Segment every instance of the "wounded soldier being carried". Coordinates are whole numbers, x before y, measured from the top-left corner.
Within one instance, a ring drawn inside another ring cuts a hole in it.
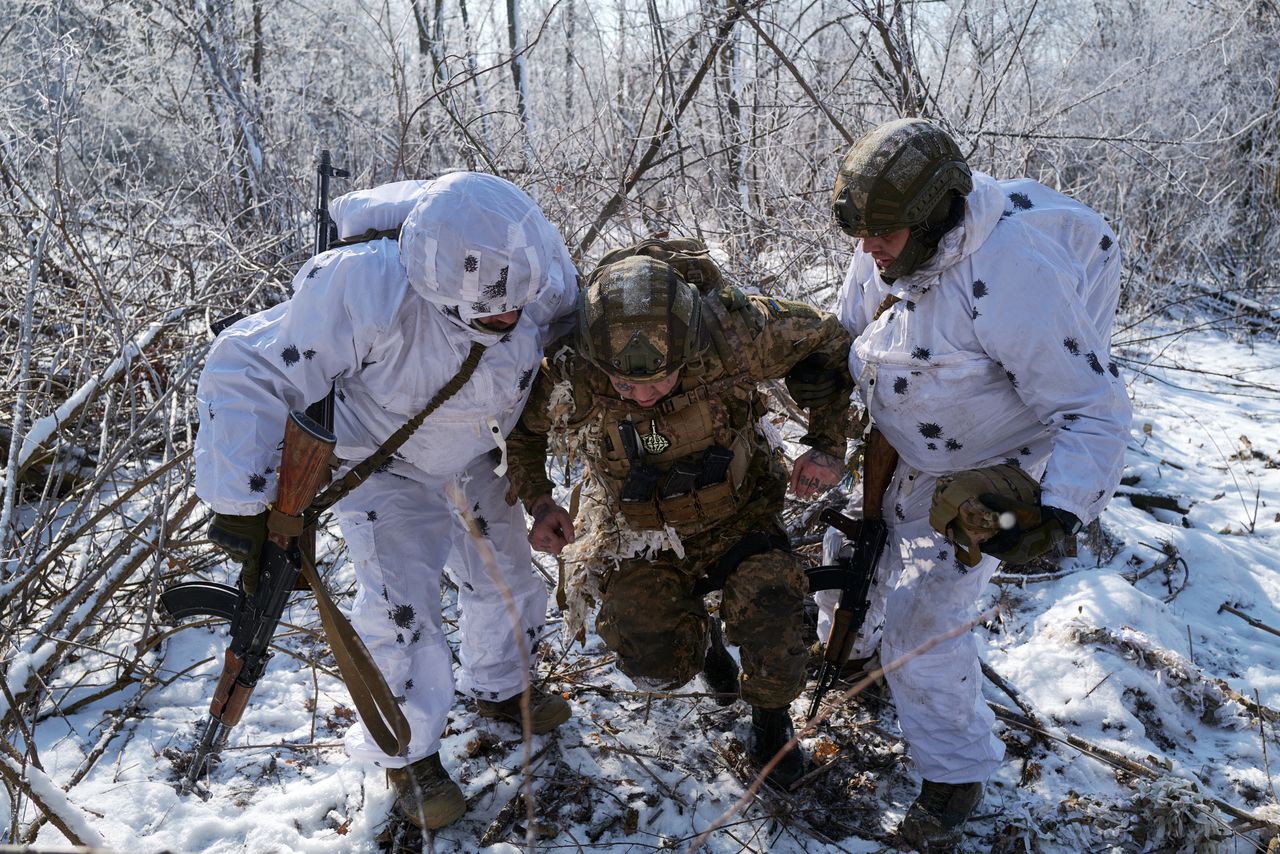
[[[580,628],[591,605],[599,605],[596,630],[616,656],[620,669],[642,688],[664,690],[679,687],[700,673],[727,704],[740,695],[752,708],[751,757],[763,766],[792,738],[788,706],[804,688],[808,651],[803,639],[806,581],[800,560],[791,553],[780,517],[789,477],[760,420],[767,410],[757,384],[773,378],[805,384],[811,402],[809,431],[800,441],[811,448],[796,461],[789,485],[802,498],[834,485],[841,475],[851,382],[845,363],[850,339],[833,316],[793,301],[750,295],[722,284],[719,272],[696,240],[651,241],[605,256],[580,293],[577,331],[547,349],[548,358],[509,442],[511,483],[534,518],[529,540],[535,549],[569,557],[569,625]],[[575,545],[574,517],[554,500],[546,469],[549,438],[555,451],[583,461],[587,477],[579,519],[586,533]],[[770,779],[786,786],[804,775],[805,757],[797,745],[782,756]],[[719,618],[709,616],[703,596],[722,590]],[[721,618],[728,641],[740,647],[741,674],[722,641]]]

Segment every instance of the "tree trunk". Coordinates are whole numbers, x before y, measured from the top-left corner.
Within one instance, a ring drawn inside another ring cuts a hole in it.
[[[527,73],[524,58],[524,48],[522,26],[520,15],[520,0],[506,0],[508,23],[508,42],[511,55],[511,68],[517,103],[517,110],[522,132],[526,162],[525,169],[532,169],[535,163],[534,129],[532,123],[528,102]]]

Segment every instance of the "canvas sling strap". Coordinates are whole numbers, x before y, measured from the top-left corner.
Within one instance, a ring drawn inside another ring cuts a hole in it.
[[[381,750],[389,756],[400,756],[407,750],[411,733],[398,701],[355,629],[333,601],[316,570],[314,559],[314,525],[305,525],[303,517],[289,516],[273,511],[268,521],[269,528],[293,536],[301,536],[302,567],[301,576],[314,593],[323,628],[342,676],[366,730]],[[472,376],[485,349],[483,344],[474,342],[458,372],[428,403],[424,408],[384,442],[374,453],[317,496],[308,509],[307,516],[313,519],[361,484],[371,473],[388,460],[421,425],[429,415],[458,392]]]
[[[422,411],[412,418],[393,434],[372,454],[323,491],[311,504],[310,511],[317,514],[327,509],[341,499],[367,479],[374,471],[388,461],[421,425],[428,416],[459,391],[471,377],[485,349],[484,345],[473,341],[471,348],[457,373],[428,403]]]

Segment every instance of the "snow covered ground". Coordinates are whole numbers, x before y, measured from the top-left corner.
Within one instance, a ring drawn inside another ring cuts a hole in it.
[[[1274,341],[1241,344],[1209,331],[1120,345],[1136,410],[1123,487],[1078,555],[1055,568],[999,575],[981,606],[999,606],[997,615],[976,629],[985,660],[1047,731],[1047,738],[1001,723],[1010,756],[991,784],[966,842],[967,850],[1013,852],[1265,851],[1268,831],[1247,828],[1233,836],[1225,807],[1280,823],[1274,775],[1280,774],[1280,636],[1280,566],[1280,347]],[[539,670],[570,698],[575,717],[556,733],[522,745],[515,727],[476,718],[473,705],[459,696],[444,740],[443,757],[469,799],[466,818],[426,841],[387,822],[392,799],[380,771],[346,763],[340,738],[352,720],[351,705],[323,642],[299,629],[319,629],[310,600],[298,600],[285,617],[291,627],[201,798],[176,792],[175,770],[204,716],[225,645],[224,627],[185,628],[164,641],[156,683],[139,685],[136,705],[108,718],[98,703],[40,722],[36,737],[46,776],[61,786],[92,750],[105,751],[63,807],[81,837],[121,852],[371,852],[401,850],[685,851],[738,801],[750,780],[741,756],[750,717],[743,704],[722,710],[694,682],[672,696],[646,696],[612,668],[611,657],[594,634],[581,647],[553,634]],[[765,792],[728,817],[703,842],[703,851],[862,852],[895,850],[888,836],[918,786],[887,703],[850,700],[806,741],[818,769],[794,793]],[[330,541],[332,578],[340,592],[349,579],[341,543]],[[85,653],[85,672],[110,665],[109,651]],[[991,683],[988,698],[1016,712],[1015,700]],[[90,679],[62,700],[63,707],[91,692]],[[534,822],[517,796],[524,785],[532,792]],[[40,843],[62,843],[58,829],[45,825]],[[1084,753],[1081,740],[1108,752],[1109,761]],[[58,678],[69,685],[86,674],[65,672]],[[799,721],[808,695],[791,709]]]

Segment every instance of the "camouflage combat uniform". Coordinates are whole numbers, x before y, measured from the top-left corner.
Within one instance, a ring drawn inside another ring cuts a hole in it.
[[[701,297],[705,331],[698,352],[682,367],[679,384],[665,399],[647,408],[618,396],[605,373],[576,350],[576,339],[570,335],[551,346],[519,424],[508,438],[511,483],[527,506],[553,488],[546,471],[549,432],[575,436],[571,451],[585,462],[588,482],[624,530],[674,533],[676,548],[655,548],[589,568],[598,575],[599,607],[597,629],[628,676],[649,687],[676,687],[688,681],[702,669],[709,629],[703,594],[723,588],[722,611],[728,641],[740,646],[743,669],[741,697],[754,706],[783,708],[803,690],[807,652],[802,637],[806,580],[799,560],[789,552],[780,518],[788,477],[780,455],[761,431],[760,421],[767,411],[757,383],[786,376],[800,361],[812,356],[836,368],[845,387],[829,404],[811,410],[809,431],[799,442],[843,459],[851,380],[843,369],[850,339],[833,316],[797,302],[743,294],[727,288]],[[632,431],[655,478],[651,500],[622,501],[633,466],[622,432]],[[554,419],[551,411],[568,400],[568,418]]]

